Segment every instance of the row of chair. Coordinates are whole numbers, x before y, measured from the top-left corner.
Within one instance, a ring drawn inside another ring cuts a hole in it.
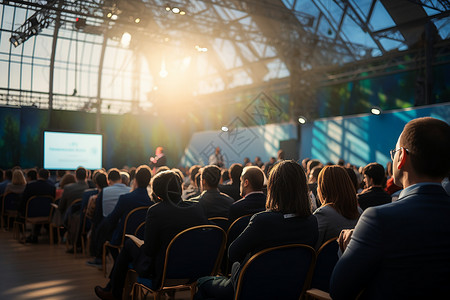
[[[263,250],[255,254],[242,266],[237,283],[235,294],[235,299],[300,299],[308,290],[310,295],[315,295],[314,290],[328,291],[328,286],[332,271],[337,260],[338,245],[335,238],[326,242],[317,252],[311,247],[306,245],[294,244],[275,247]],[[162,284],[155,287],[150,280],[138,277],[132,288],[132,299],[143,299],[150,293],[158,300],[164,292],[171,290],[177,290],[185,288],[189,288],[193,297],[196,287],[196,280],[201,277],[219,274],[220,262],[226,247],[226,235],[223,229],[215,225],[204,225],[190,228],[183,231],[173,238],[166,251]]]

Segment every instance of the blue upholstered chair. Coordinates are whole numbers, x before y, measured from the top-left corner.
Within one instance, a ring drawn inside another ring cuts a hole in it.
[[[235,300],[256,299],[263,300],[268,299],[301,299],[307,287],[309,278],[315,259],[315,252],[313,248],[309,246],[300,244],[291,244],[265,249],[255,254],[243,265],[238,278],[235,294]]]
[[[149,279],[139,277],[137,282],[133,287],[133,299],[142,298],[141,296],[152,293],[155,299],[159,298],[163,292],[180,289],[190,288],[192,297],[194,295],[196,282],[199,277],[214,275],[217,273],[220,262],[226,243],[226,235],[221,227],[214,225],[202,225],[186,229],[175,236],[169,244],[166,250],[165,260],[162,277],[162,281],[160,285],[156,285]]]

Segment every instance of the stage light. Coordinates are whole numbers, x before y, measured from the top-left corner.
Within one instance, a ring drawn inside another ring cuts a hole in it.
[[[180,14],[181,15],[185,15],[187,13],[184,11],[180,11],[179,15]]]
[[[382,112],[382,110],[378,107],[372,107],[370,111],[373,115],[380,115]]]
[[[173,7],[172,10],[173,13],[178,14],[179,14],[181,10],[177,7]]]
[[[165,7],[166,11],[170,11],[171,10],[170,6],[167,6]]]
[[[112,20],[114,21],[118,19],[118,16],[116,14],[112,14],[111,19]]]
[[[113,14],[110,12],[107,14],[108,19],[109,18],[111,18]]]
[[[124,32],[121,39],[121,45],[124,47],[129,47],[131,41],[131,37],[132,38],[130,33],[126,32]]]
[[[135,21],[136,24],[140,23],[141,19],[140,18],[136,18]]]
[[[222,126],[221,129],[223,132],[228,132],[229,130],[230,129],[226,126]]]
[[[305,117],[301,116],[298,118],[298,122],[301,124],[305,124],[307,121],[307,119]]]

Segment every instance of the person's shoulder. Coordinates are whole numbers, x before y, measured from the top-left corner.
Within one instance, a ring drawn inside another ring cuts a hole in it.
[[[234,199],[228,195],[224,193],[220,192],[220,196],[225,199],[230,200],[228,201],[234,202]]]

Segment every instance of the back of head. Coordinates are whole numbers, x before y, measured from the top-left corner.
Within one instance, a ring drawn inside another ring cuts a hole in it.
[[[418,175],[434,178],[442,178],[446,176],[450,168],[450,127],[446,122],[430,117],[421,118],[415,119],[406,124],[400,138],[400,147],[408,148],[408,153],[413,168]]]
[[[108,178],[107,176],[108,181],[113,182],[121,181],[121,177],[120,172],[117,168],[111,168],[108,172]]]
[[[310,178],[316,181],[317,181],[320,171],[324,168],[323,167],[319,165],[320,166],[317,166],[312,169],[311,170],[310,174]]]
[[[278,211],[284,213],[294,213],[301,217],[308,217],[311,213],[311,208],[309,199],[305,173],[300,165],[294,161],[290,160],[286,160],[280,162],[273,167],[270,173],[268,181],[268,190],[266,208],[273,211]]]
[[[241,175],[243,170],[243,166],[242,165],[238,163],[235,163],[231,165],[229,169],[229,174],[231,179],[234,184],[239,183]]]
[[[128,173],[129,172],[126,172],[122,171],[121,173],[120,171],[121,178],[121,182],[126,185],[128,186],[130,182],[130,177]]]
[[[24,175],[22,171],[18,169],[17,169],[13,171],[13,173],[11,183],[15,185],[25,185],[26,183],[26,181]]]
[[[57,177],[62,178],[66,173],[66,171],[64,170],[58,170],[56,171]]]
[[[384,167],[380,164],[374,162],[369,164],[364,167],[363,171],[363,175],[365,175],[368,177],[373,179],[373,183],[376,185],[380,185],[384,184],[385,178],[385,172]]]
[[[350,178],[355,189],[355,191],[358,191],[359,185],[358,178],[356,174],[354,169],[349,167],[345,167],[345,169]]]
[[[107,177],[106,173],[104,171],[100,171],[95,174],[94,181],[98,188],[102,189],[108,186]]]
[[[242,180],[248,180],[249,183],[253,190],[254,191],[262,191],[264,184],[265,178],[264,174],[260,168],[255,166],[248,166],[243,169],[242,174]]]
[[[35,169],[31,169],[27,171],[27,178],[30,180],[37,180],[37,171]],[[9,174],[7,173],[6,173],[7,175]],[[11,175],[12,177],[12,172]],[[12,179],[11,177],[10,179]],[[8,176],[7,177],[8,179]]]
[[[197,173],[198,173],[201,167],[199,165],[195,165],[193,166],[189,169],[190,177],[191,181],[194,181]]]
[[[336,165],[331,166],[325,166],[319,174],[318,179],[318,185],[317,194],[323,206],[328,204],[335,208],[340,214],[349,219],[356,219],[359,215],[357,208],[357,204],[356,191],[347,172],[344,167]]]
[[[214,165],[209,165],[202,168],[201,179],[205,181],[207,185],[211,188],[217,188],[220,180],[221,174],[220,168]]]
[[[69,184],[77,182],[76,181],[76,179],[74,175],[70,173],[66,173],[62,178],[60,182],[59,186],[61,189],[65,186]]]
[[[307,166],[307,173],[309,174],[313,168],[317,166],[321,166],[323,164],[317,159],[312,159],[308,161]]]
[[[46,180],[49,178],[50,174],[50,172],[46,169],[41,168],[40,170],[39,168],[38,174],[39,178]]]
[[[151,169],[146,165],[141,165],[136,169],[135,178],[136,183],[138,188],[146,188],[149,184],[152,176],[151,175]]]
[[[278,160],[284,160],[285,156],[285,154],[283,150],[281,148],[279,151],[278,149],[277,156]]]
[[[84,167],[81,167],[77,168],[77,169],[75,173],[76,178],[78,181],[82,181],[86,180],[87,176],[87,171]]]
[[[178,175],[174,172],[169,170],[170,171],[164,171],[157,174],[153,177],[152,182],[152,193],[154,197],[155,202],[165,201],[169,201],[172,203],[177,203],[181,198],[181,194],[182,190],[181,185],[181,180]]]

